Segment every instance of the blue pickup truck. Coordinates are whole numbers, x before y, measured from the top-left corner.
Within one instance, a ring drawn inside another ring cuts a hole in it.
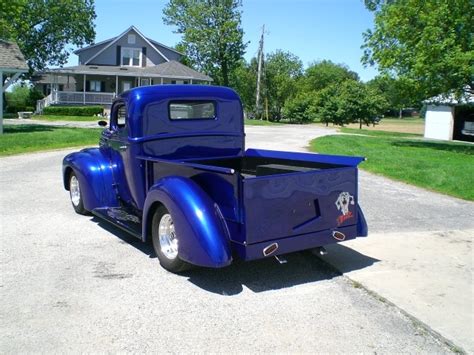
[[[80,214],[90,213],[114,224],[145,242],[151,240],[160,264],[170,272],[181,272],[192,265],[217,268],[229,265],[235,259],[250,260],[274,256],[297,251],[322,247],[326,245],[367,235],[367,226],[358,202],[358,164],[365,158],[343,156],[246,149],[242,105],[239,97],[231,88],[191,85],[160,85],[132,89],[118,96],[112,105],[110,122],[101,135],[98,148],[85,149],[68,155],[63,159],[63,177],[65,189],[69,191],[73,208]]]

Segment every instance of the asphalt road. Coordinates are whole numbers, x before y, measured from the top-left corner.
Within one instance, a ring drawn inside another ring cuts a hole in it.
[[[0,353],[34,352],[243,352],[306,352],[447,353],[451,350],[395,308],[373,297],[336,272],[310,253],[296,253],[288,256],[288,264],[280,265],[272,259],[235,265],[221,270],[198,269],[181,276],[168,273],[161,269],[149,246],[96,219],[75,214],[62,187],[60,163],[67,150],[0,158],[1,273],[0,286]],[[300,130],[291,143],[282,139],[274,144],[275,134],[270,128],[263,136],[258,126],[247,131],[249,147],[261,145],[282,149],[306,145],[306,133],[313,138],[316,131]],[[367,209],[368,218],[382,218],[388,210]],[[378,192],[375,196],[381,209],[388,204]],[[362,196],[368,205],[370,196],[362,190]],[[397,201],[394,196],[387,201]]]

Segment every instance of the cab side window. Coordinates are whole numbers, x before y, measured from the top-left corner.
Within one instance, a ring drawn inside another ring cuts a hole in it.
[[[122,132],[126,130],[127,122],[127,110],[125,105],[121,105],[113,109],[111,118],[110,123],[110,128],[114,131]]]

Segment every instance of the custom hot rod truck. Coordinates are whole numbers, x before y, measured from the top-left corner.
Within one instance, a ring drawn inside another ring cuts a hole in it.
[[[112,106],[109,126],[103,131],[98,148],[85,149],[68,155],[63,160],[64,188],[69,191],[73,207],[78,214],[91,213],[112,223],[144,241],[151,240],[161,265],[169,271],[180,272],[192,265],[217,268],[227,266],[236,258],[251,260],[314,248],[367,235],[367,225],[358,203],[357,188],[358,171],[356,166],[365,158],[342,156],[249,149],[244,148],[244,126],[242,106],[238,95],[230,89],[221,87],[190,85],[160,85],[132,89],[118,96]]]

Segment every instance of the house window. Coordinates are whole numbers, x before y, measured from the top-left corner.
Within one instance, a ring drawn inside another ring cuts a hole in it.
[[[170,119],[174,120],[178,120],[182,119],[186,120],[199,119],[215,119],[215,106],[214,102],[210,101],[174,101],[169,103],[169,115]]]
[[[90,83],[90,91],[95,92],[101,92],[101,81],[95,80],[91,80]]]
[[[149,86],[150,84],[150,79],[148,78],[141,78],[140,81],[140,85],[143,86]]]
[[[135,44],[136,40],[136,36],[133,34],[129,34],[128,37],[128,44]]]
[[[122,66],[131,66],[140,67],[141,65],[141,49],[133,48],[122,48],[121,54],[122,62]]]

